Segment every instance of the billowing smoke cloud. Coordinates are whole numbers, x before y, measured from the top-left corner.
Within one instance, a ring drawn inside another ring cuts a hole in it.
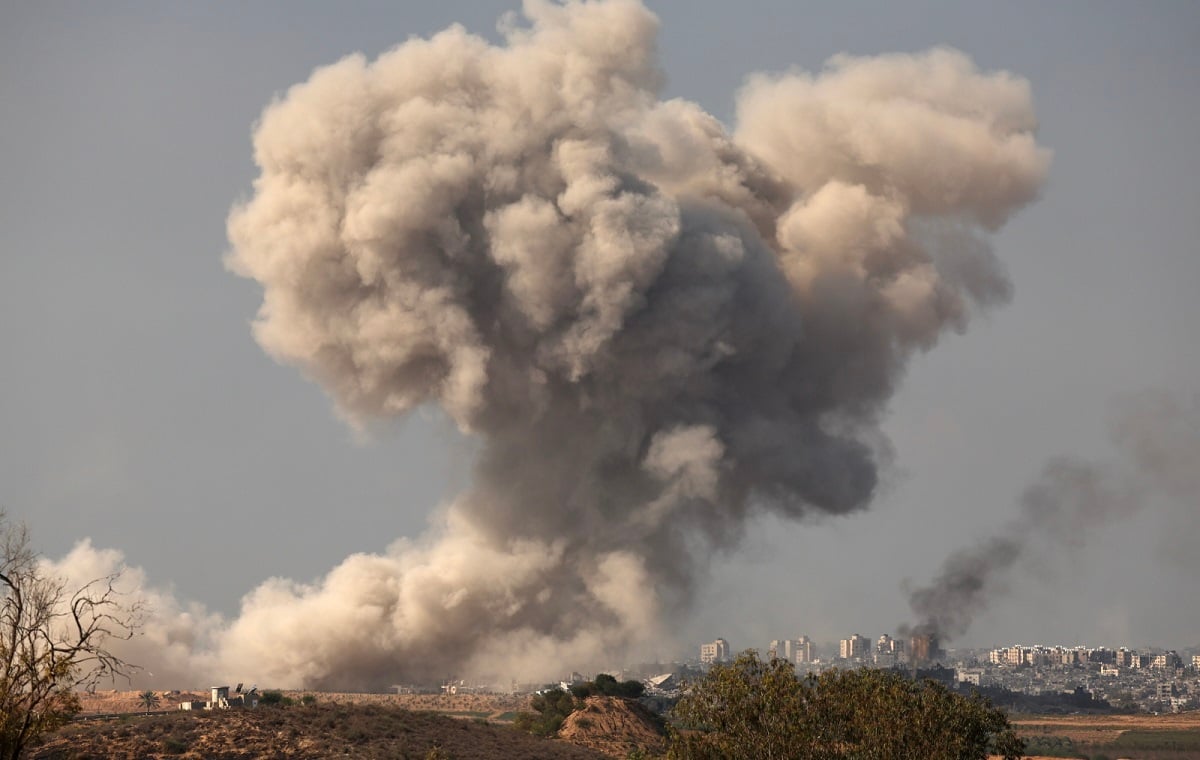
[[[1133,516],[1150,505],[1193,512],[1200,498],[1200,403],[1188,404],[1167,393],[1154,391],[1131,397],[1119,404],[1110,428],[1120,456],[1112,462],[1098,463],[1061,458],[1050,461],[1022,495],[1019,517],[993,536],[949,556],[931,584],[911,591],[909,602],[918,622],[914,632],[935,634],[945,641],[965,633],[974,619],[1002,594],[1011,569],[1026,562],[1039,564],[1045,553],[1082,545],[1091,530]]]
[[[733,132],[692,102],[660,99],[655,16],[633,0],[557,4],[528,0],[524,23],[506,22],[500,46],[453,27],[429,39],[412,39],[371,62],[356,54],[318,71],[267,108],[253,138],[259,174],[252,196],[230,214],[228,267],[264,288],[254,335],[269,354],[317,379],[351,423],[362,426],[435,403],[481,444],[472,487],[446,508],[441,525],[421,542],[349,558],[315,586],[274,579],[251,593],[214,642],[213,667],[281,684],[366,687],[473,672],[535,677],[630,651],[686,605],[710,549],[735,545],[752,513],[769,510],[791,518],[860,510],[871,501],[886,444],[877,423],[913,351],[930,348],[946,329],[962,330],[974,310],[1006,300],[1010,285],[984,238],[1039,192],[1049,155],[1036,144],[1029,86],[1009,73],[983,73],[957,51],[830,60],[823,72],[753,76],[740,94]]]

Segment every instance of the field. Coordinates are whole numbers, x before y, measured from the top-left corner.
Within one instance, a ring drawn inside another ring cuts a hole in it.
[[[1200,712],[1163,715],[1061,716],[1018,716],[1012,720],[1018,732],[1027,741],[1029,752],[1037,757],[1071,758],[1086,758],[1090,760],[1115,760],[1120,757],[1135,760],[1194,760],[1200,757]]]

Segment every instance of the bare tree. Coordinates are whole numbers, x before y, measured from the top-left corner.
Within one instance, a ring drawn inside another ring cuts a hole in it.
[[[93,688],[103,680],[126,676],[134,668],[107,649],[112,640],[131,638],[138,624],[142,605],[136,600],[126,600],[116,586],[118,574],[95,579],[78,588],[71,588],[65,580],[48,575],[30,544],[27,527],[10,522],[4,512],[0,511],[0,658],[0,760],[16,760],[38,738],[62,724],[79,710],[78,691]]]

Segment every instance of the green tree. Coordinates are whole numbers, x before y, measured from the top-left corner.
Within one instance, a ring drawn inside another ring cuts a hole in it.
[[[596,676],[594,680],[575,684],[570,686],[570,692],[578,699],[583,700],[590,696],[614,696],[635,699],[641,696],[644,692],[644,686],[641,682],[634,680],[619,682],[613,675],[602,673]]]
[[[716,666],[681,699],[673,713],[677,723],[672,729],[668,757],[679,759],[793,758],[797,760],[889,760],[893,758],[920,758],[930,760],[984,760],[991,752],[1013,760],[1021,757],[1025,747],[1012,729],[1005,715],[979,696],[964,697],[931,680],[916,682],[897,672],[871,669],[828,671],[818,676],[797,677],[791,665],[783,660],[761,661],[752,649],[731,664]]]
[[[552,736],[560,729],[567,716],[577,708],[578,704],[573,696],[568,692],[558,688],[545,691],[534,696],[530,704],[534,712],[519,712],[514,721],[514,726],[519,729],[540,736]]]
[[[80,710],[76,691],[91,688],[104,679],[126,675],[131,667],[107,648],[114,638],[131,638],[139,620],[140,603],[125,601],[115,587],[117,575],[97,579],[73,589],[62,579],[47,575],[38,555],[32,550],[26,527],[12,523],[0,511],[0,760],[16,760],[44,734],[55,729]]]
[[[814,694],[810,682],[797,678],[791,665],[780,659],[761,661],[753,649],[738,656],[734,664],[713,666],[705,677],[690,688],[671,713],[678,725],[671,727],[668,757],[692,760],[701,758],[760,759],[809,758],[827,757],[816,751],[823,743],[825,729],[812,709]]]
[[[147,690],[139,693],[138,698],[140,703],[148,713],[153,709],[158,707],[160,703],[160,698],[156,693],[150,690]]]

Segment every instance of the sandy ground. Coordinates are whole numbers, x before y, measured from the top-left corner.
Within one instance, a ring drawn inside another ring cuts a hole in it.
[[[1107,728],[1122,730],[1140,729],[1153,730],[1183,730],[1200,728],[1200,710],[1190,712],[1156,715],[1098,715],[1076,716],[1017,716],[1010,719],[1013,724],[1018,727],[1046,726],[1051,727],[1072,727],[1102,729]]]
[[[139,697],[142,692],[138,691],[106,690],[79,694],[83,714],[97,714],[136,712],[145,710]],[[181,701],[206,701],[210,698],[208,690],[197,691],[154,691],[155,695],[159,697],[159,705],[156,709],[178,709]]]
[[[529,709],[529,695],[482,694],[447,695],[435,694],[407,695],[284,691],[285,695],[297,700],[308,693],[314,695],[318,701],[345,704],[370,704],[393,705],[408,709],[444,713],[487,713],[489,718],[497,718],[504,713]],[[143,710],[138,691],[107,690],[79,694],[84,714],[135,712]],[[180,701],[206,701],[210,698],[208,689],[183,691],[155,691],[160,701],[158,709],[178,709]]]

